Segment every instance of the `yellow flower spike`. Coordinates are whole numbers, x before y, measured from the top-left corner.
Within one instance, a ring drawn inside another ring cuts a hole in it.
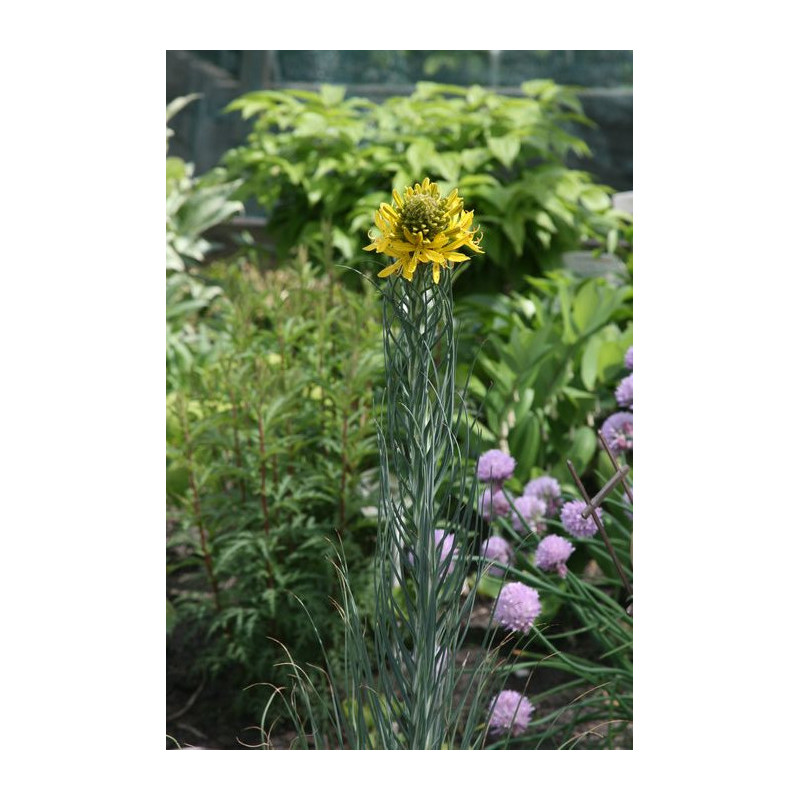
[[[389,277],[399,272],[405,280],[412,280],[419,264],[430,264],[433,281],[438,285],[442,268],[451,269],[453,264],[468,261],[470,257],[456,251],[465,246],[478,253],[484,252],[479,246],[481,235],[478,227],[472,228],[474,211],[464,212],[463,201],[455,187],[445,198],[441,197],[438,185],[426,176],[423,181],[405,189],[402,194],[396,190],[392,191],[393,206],[383,202],[373,217],[379,234],[373,237],[370,233],[370,244],[362,249],[385,254],[395,259],[393,263],[379,272],[378,277]]]

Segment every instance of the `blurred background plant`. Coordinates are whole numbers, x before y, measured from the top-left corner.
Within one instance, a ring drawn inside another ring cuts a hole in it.
[[[239,182],[221,183],[214,177],[195,178],[193,165],[169,154],[169,143],[174,131],[167,126],[166,193],[166,251],[167,389],[171,387],[180,372],[191,370],[194,361],[205,357],[211,349],[214,333],[206,323],[206,315],[221,292],[219,287],[208,285],[193,268],[200,264],[213,246],[202,236],[211,228],[229,219],[243,210],[243,204],[230,198],[240,186]],[[195,94],[172,100],[166,110],[167,124],[178,113],[200,97]]]
[[[370,261],[359,251],[387,185],[399,190],[427,176],[439,183],[444,195],[457,186],[483,227],[486,258],[461,278],[458,293],[479,286],[484,290],[518,286],[524,274],[536,274],[559,263],[562,253],[578,249],[587,238],[604,243],[613,252],[626,214],[612,207],[611,188],[594,183],[588,173],[566,167],[568,155],[589,156],[586,142],[567,130],[567,125],[590,125],[575,91],[544,79],[522,83],[522,97],[509,97],[481,88],[419,82],[410,97],[392,97],[379,104],[359,97],[345,98],[345,87],[324,85],[317,93],[304,90],[264,90],[246,94],[227,107],[255,121],[247,145],[229,151],[218,174],[221,180],[242,182],[239,199],[255,198],[266,215],[266,231],[282,259],[301,241],[325,264],[337,259],[371,272]]]

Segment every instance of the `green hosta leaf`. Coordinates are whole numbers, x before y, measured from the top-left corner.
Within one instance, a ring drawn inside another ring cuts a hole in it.
[[[490,151],[504,166],[510,167],[513,163],[520,151],[520,140],[515,136],[508,135],[501,137],[487,137],[487,144]]]
[[[603,382],[607,382],[612,379],[614,375],[624,363],[624,356],[627,348],[622,341],[617,340],[612,342],[605,342],[600,346],[597,357],[597,372],[599,379]]]
[[[578,332],[583,332],[587,330],[597,308],[600,302],[600,298],[599,287],[595,282],[591,281],[585,284],[578,292],[574,300],[572,309],[574,322]]]
[[[595,388],[598,376],[604,379],[609,370],[614,371],[623,361],[625,352],[632,338],[631,332],[621,333],[615,324],[610,324],[591,337],[588,342],[581,358],[581,377],[585,387],[590,390]]]

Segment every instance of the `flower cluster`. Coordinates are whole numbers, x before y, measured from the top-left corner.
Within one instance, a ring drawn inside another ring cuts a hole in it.
[[[532,713],[535,709],[528,699],[515,690],[504,690],[493,699],[490,705],[489,732],[496,737],[510,734],[514,736],[522,735],[530,723]]]
[[[534,589],[520,582],[512,582],[504,585],[499,594],[495,605],[494,618],[498,624],[512,632],[528,633],[533,626],[535,620],[542,610],[538,592]]]
[[[552,534],[543,538],[538,545],[535,556],[535,562],[536,566],[546,571],[555,571],[562,579],[566,577],[567,572],[566,561],[575,550],[574,546],[566,539],[556,534]]]
[[[586,503],[580,500],[575,500],[565,504],[561,513],[561,521],[566,531],[576,538],[584,539],[592,537],[597,533],[598,529],[592,515],[585,518],[581,515],[587,507]],[[602,510],[598,508],[596,512],[599,519],[602,519]]]
[[[377,274],[381,278],[400,273],[407,281],[411,281],[419,264],[431,264],[434,283],[439,284],[441,268],[451,268],[453,263],[468,261],[469,257],[458,251],[465,246],[478,253],[483,253],[479,246],[478,228],[472,228],[474,211],[464,212],[463,201],[456,188],[445,198],[440,197],[438,185],[426,177],[422,183],[406,188],[403,196],[396,190],[392,192],[393,204],[381,203],[379,210],[375,212],[374,221],[380,232],[364,250],[385,254],[397,260]]]
[[[512,501],[511,520],[513,528],[520,533],[526,532],[526,527],[540,534],[545,530],[546,524],[544,519],[547,509],[545,501],[531,495],[524,495]]]
[[[611,451],[616,455],[633,448],[633,414],[629,412],[617,412],[606,419],[601,427],[601,434],[608,444]]]
[[[506,480],[511,477],[516,466],[516,460],[499,449],[491,449],[480,456],[478,460],[477,469],[477,476],[480,481],[488,483],[497,488]]]
[[[529,481],[524,488],[524,495],[529,495],[537,498],[546,504],[546,516],[554,516],[560,508],[563,502],[561,495],[561,489],[557,480],[549,476],[542,476]]]
[[[616,399],[619,406],[625,408],[633,409],[633,375],[632,373],[620,382],[615,392]]]

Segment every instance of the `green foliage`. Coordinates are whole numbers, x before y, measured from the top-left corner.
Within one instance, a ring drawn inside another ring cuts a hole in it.
[[[194,176],[194,166],[185,162],[180,158],[168,156],[166,160],[166,264],[167,270],[182,271],[188,262],[201,262],[212,246],[201,236],[205,231],[225,221],[243,209],[242,203],[230,199],[241,184],[240,180],[220,184],[214,174],[197,180]],[[167,122],[177,113],[199,96],[191,95],[173,101],[166,109]],[[167,127],[167,149],[173,132]]]
[[[218,334],[206,323],[213,313],[215,300],[221,295],[221,288],[207,285],[191,272],[191,267],[202,261],[212,246],[202,236],[208,229],[228,219],[243,208],[242,203],[230,199],[241,182],[220,183],[213,175],[198,180],[193,177],[194,166],[169,155],[166,160],[166,327],[167,389],[173,389],[182,374],[187,374],[209,356]],[[167,123],[176,114],[200,96],[195,94],[175,99],[168,106],[166,112]],[[173,131],[167,127],[167,153]]]
[[[378,105],[362,98],[346,98],[343,87],[323,86],[319,92],[267,90],[249,93],[228,106],[255,123],[247,145],[228,152],[222,177],[244,181],[239,197],[255,197],[267,213],[267,229],[282,256],[302,240],[321,258],[333,257],[372,267],[361,251],[373,222],[374,210],[385,197],[387,185],[400,190],[427,177],[439,182],[444,194],[457,185],[484,230],[486,255],[466,272],[459,287],[519,285],[522,275],[557,265],[559,254],[577,248],[587,236],[603,240],[618,229],[625,216],[611,208],[610,189],[594,184],[587,173],[565,167],[568,155],[588,156],[587,144],[567,128],[588,124],[574,90],[541,79],[522,84],[522,97],[506,97],[482,88],[420,83],[411,97],[393,97]]]
[[[505,444],[517,461],[516,479],[523,484],[531,477],[548,471],[562,482],[569,480],[565,459],[571,459],[580,475],[592,465],[597,449],[595,432],[600,418],[616,406],[613,395],[614,382],[624,376],[623,356],[632,342],[632,289],[626,280],[599,277],[582,279],[565,272],[552,272],[541,278],[525,278],[528,289],[506,295],[474,295],[463,299],[458,310],[462,337],[461,372],[466,377],[468,364],[474,364],[469,381],[469,392],[485,448]]]
[[[261,275],[244,257],[232,263],[214,264],[194,280],[217,293],[211,315],[206,307],[184,311],[193,326],[203,314],[213,335],[202,358],[193,357],[174,372],[172,390],[167,398],[167,494],[171,522],[168,549],[174,611],[179,622],[194,626],[208,641],[201,660],[212,668],[238,663],[251,681],[268,679],[281,652],[269,637],[285,642],[302,658],[317,641],[307,615],[312,615],[326,644],[336,646],[338,617],[329,597],[336,594],[337,576],[330,560],[335,542],[359,567],[374,547],[375,522],[364,510],[376,503],[377,455],[372,417],[374,388],[379,377],[380,335],[373,295],[354,292],[315,271],[301,256],[297,264]]]

